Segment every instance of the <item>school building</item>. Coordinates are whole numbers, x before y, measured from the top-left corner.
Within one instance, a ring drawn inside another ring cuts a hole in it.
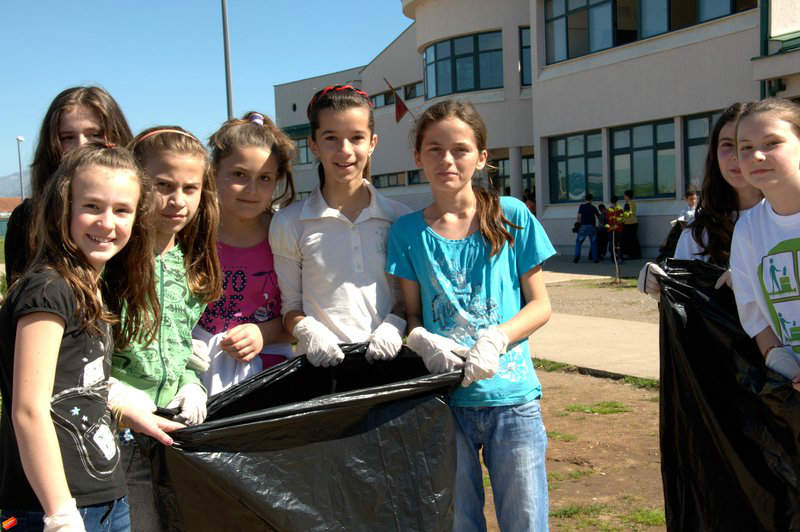
[[[536,196],[537,215],[556,247],[565,252],[575,244],[572,228],[578,206],[588,191],[603,204],[632,188],[638,201],[639,237],[647,255],[653,255],[682,208],[684,191],[700,184],[711,125],[722,109],[735,102],[770,96],[800,98],[800,8],[795,0],[456,0],[400,0],[397,11],[414,22],[367,65],[275,86],[276,121],[298,143],[299,155],[294,167],[297,188],[304,197],[317,183],[316,163],[305,141],[309,131],[305,107],[315,91],[333,83],[351,83],[372,95],[379,143],[372,160],[373,182],[385,194],[420,209],[431,201],[425,176],[414,165],[409,138],[413,117],[395,121],[395,96],[384,79],[389,81],[414,115],[444,97],[472,100],[488,126],[491,168],[479,177],[483,182],[520,198],[527,189]]]

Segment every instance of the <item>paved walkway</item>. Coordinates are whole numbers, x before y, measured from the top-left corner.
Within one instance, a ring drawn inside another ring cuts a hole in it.
[[[658,324],[598,317],[590,317],[559,313],[554,313],[549,322],[532,336],[532,350],[535,357],[572,365],[602,374],[626,375],[654,379],[659,379],[659,351],[658,342],[659,328]],[[586,260],[573,265],[571,257],[558,256],[547,261],[544,266],[545,282],[549,284],[578,279],[603,279],[614,275],[614,266],[607,261],[596,264]],[[627,261],[621,265],[621,277],[636,277],[645,260]]]

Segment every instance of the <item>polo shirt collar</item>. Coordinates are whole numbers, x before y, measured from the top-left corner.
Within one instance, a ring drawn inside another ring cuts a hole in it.
[[[320,187],[316,186],[304,204],[300,218],[303,219],[314,219],[330,217],[343,219],[349,221],[342,215],[340,211],[329,206],[322,195]],[[364,209],[363,209],[354,223],[358,223],[372,218],[383,219],[392,222],[391,214],[392,210],[386,198],[379,194],[373,185],[364,178],[363,182],[367,187],[370,193],[370,204]]]

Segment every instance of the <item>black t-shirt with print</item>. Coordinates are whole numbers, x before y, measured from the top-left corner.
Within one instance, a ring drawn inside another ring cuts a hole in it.
[[[36,312],[51,313],[61,318],[65,325],[59,349],[50,411],[58,439],[66,477],[71,493],[79,506],[93,505],[118,499],[126,494],[124,472],[120,466],[120,456],[107,403],[107,389],[113,345],[108,324],[103,324],[103,335],[82,330],[75,313],[76,299],[72,290],[63,278],[51,270],[29,271],[13,289],[0,311],[0,391],[2,395],[2,419],[0,423],[0,509],[23,511],[41,511],[41,507],[23,472],[11,419],[14,349],[17,321],[23,316]]]

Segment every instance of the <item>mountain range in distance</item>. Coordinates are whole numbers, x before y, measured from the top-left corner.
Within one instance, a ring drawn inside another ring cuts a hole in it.
[[[15,172],[4,176],[0,176],[0,197],[19,197],[20,190],[19,183],[19,172]],[[31,192],[30,185],[30,171],[27,169],[23,169],[23,176],[24,192],[25,196],[30,196]]]

